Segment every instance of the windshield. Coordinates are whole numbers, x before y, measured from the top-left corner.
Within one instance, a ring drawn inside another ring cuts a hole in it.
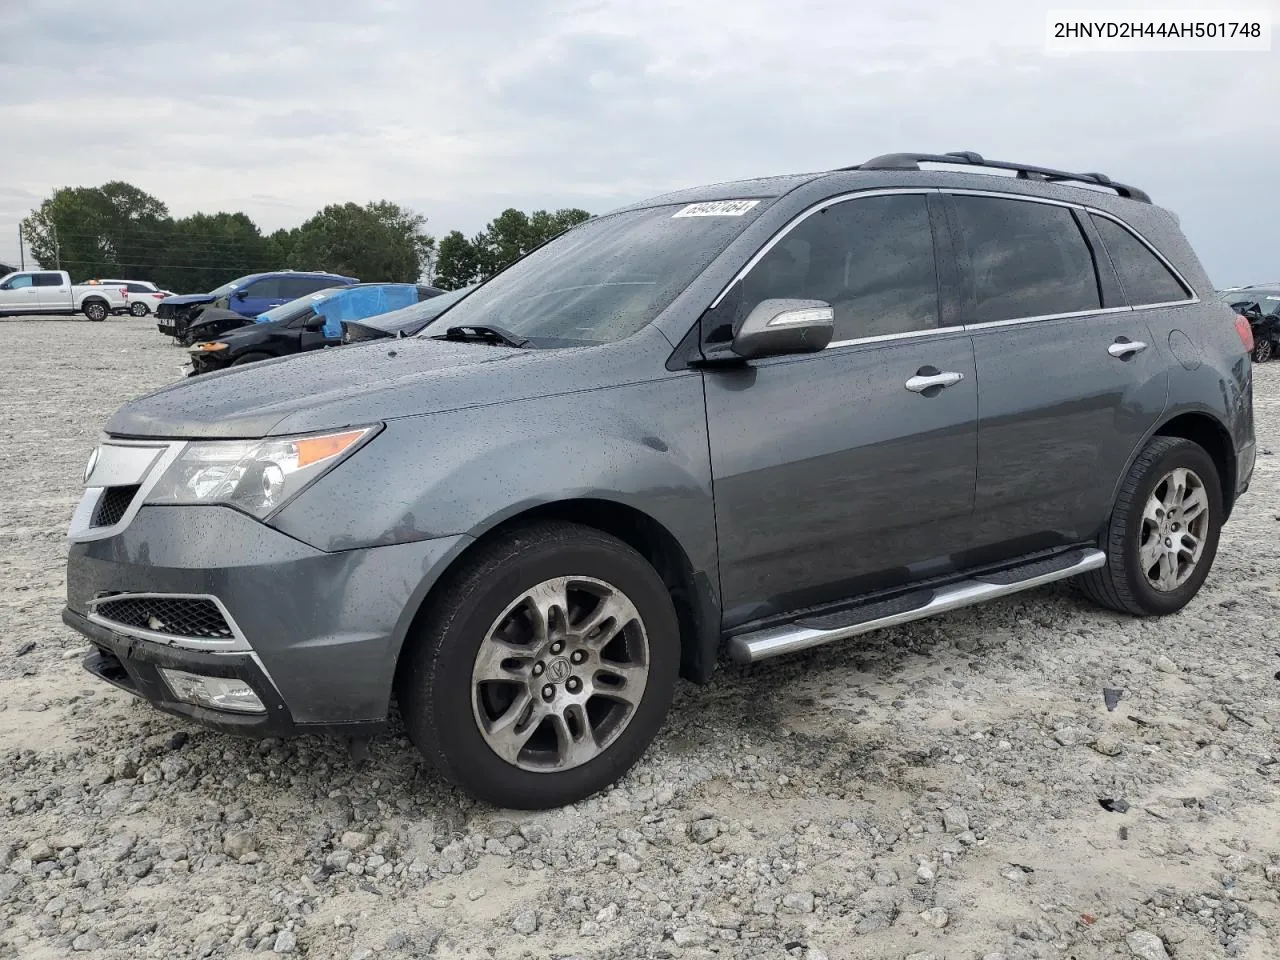
[[[258,275],[254,274],[241,277],[220,286],[210,291],[210,295],[217,297],[225,296]]]
[[[609,342],[625,338],[651,322],[727,245],[759,211],[759,204],[748,204],[741,215],[690,215],[689,208],[677,205],[635,210],[590,220],[549,242],[478,288],[419,335],[430,336],[442,333],[441,327],[494,325],[530,341],[531,347]]]

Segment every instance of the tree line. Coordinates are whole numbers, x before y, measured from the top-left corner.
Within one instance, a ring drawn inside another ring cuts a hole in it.
[[[506,210],[470,239],[453,230],[438,243],[426,230],[426,217],[390,201],[380,200],[361,205],[351,202],[326,206],[297,227],[266,234],[243,212],[198,213],[177,219],[171,216],[165,203],[130,183],[113,181],[98,187],[67,187],[56,190],[22,221],[21,228],[32,258],[45,267],[66,269],[75,281],[94,278],[151,280],[163,289],[185,292],[207,291],[243,274],[280,269],[320,270],[376,281],[409,282],[428,281],[448,290],[482,280],[560,232],[590,216],[585,210],[533,211]]]

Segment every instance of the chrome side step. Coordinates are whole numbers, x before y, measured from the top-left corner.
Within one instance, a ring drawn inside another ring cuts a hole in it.
[[[1046,560],[1027,565],[1025,578],[1015,579],[1020,569],[1014,568],[986,577],[976,577],[920,593],[922,603],[913,608],[853,621],[841,626],[824,629],[803,626],[799,623],[784,624],[733,637],[729,643],[729,654],[736,663],[748,663],[809,648],[920,619],[1016,593],[1103,567],[1106,561],[1105,554],[1097,549],[1082,549],[1069,554],[1075,561],[1056,565],[1045,571]],[[856,611],[850,611],[851,618],[856,617]],[[871,603],[869,609],[880,605]]]

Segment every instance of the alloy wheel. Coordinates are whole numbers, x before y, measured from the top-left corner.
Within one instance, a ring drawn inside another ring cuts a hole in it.
[[[1193,470],[1179,467],[1165,474],[1152,491],[1144,508],[1138,551],[1140,565],[1149,584],[1158,591],[1166,592],[1176,590],[1189,580],[1200,561],[1209,527],[1209,500],[1203,481]]]
[[[633,602],[616,587],[597,578],[561,577],[540,582],[511,603],[491,626],[478,651],[472,671],[472,702],[475,719],[486,743],[499,757],[525,771],[558,772],[583,765],[603,753],[630,723],[644,695],[649,669],[649,643],[645,627]]]

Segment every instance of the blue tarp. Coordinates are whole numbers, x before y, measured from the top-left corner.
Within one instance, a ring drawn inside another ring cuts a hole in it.
[[[405,307],[418,302],[418,292],[415,284],[372,284],[352,287],[338,291],[312,307],[317,313],[325,318],[324,335],[328,338],[336,339],[342,337],[342,321],[356,321]]]

